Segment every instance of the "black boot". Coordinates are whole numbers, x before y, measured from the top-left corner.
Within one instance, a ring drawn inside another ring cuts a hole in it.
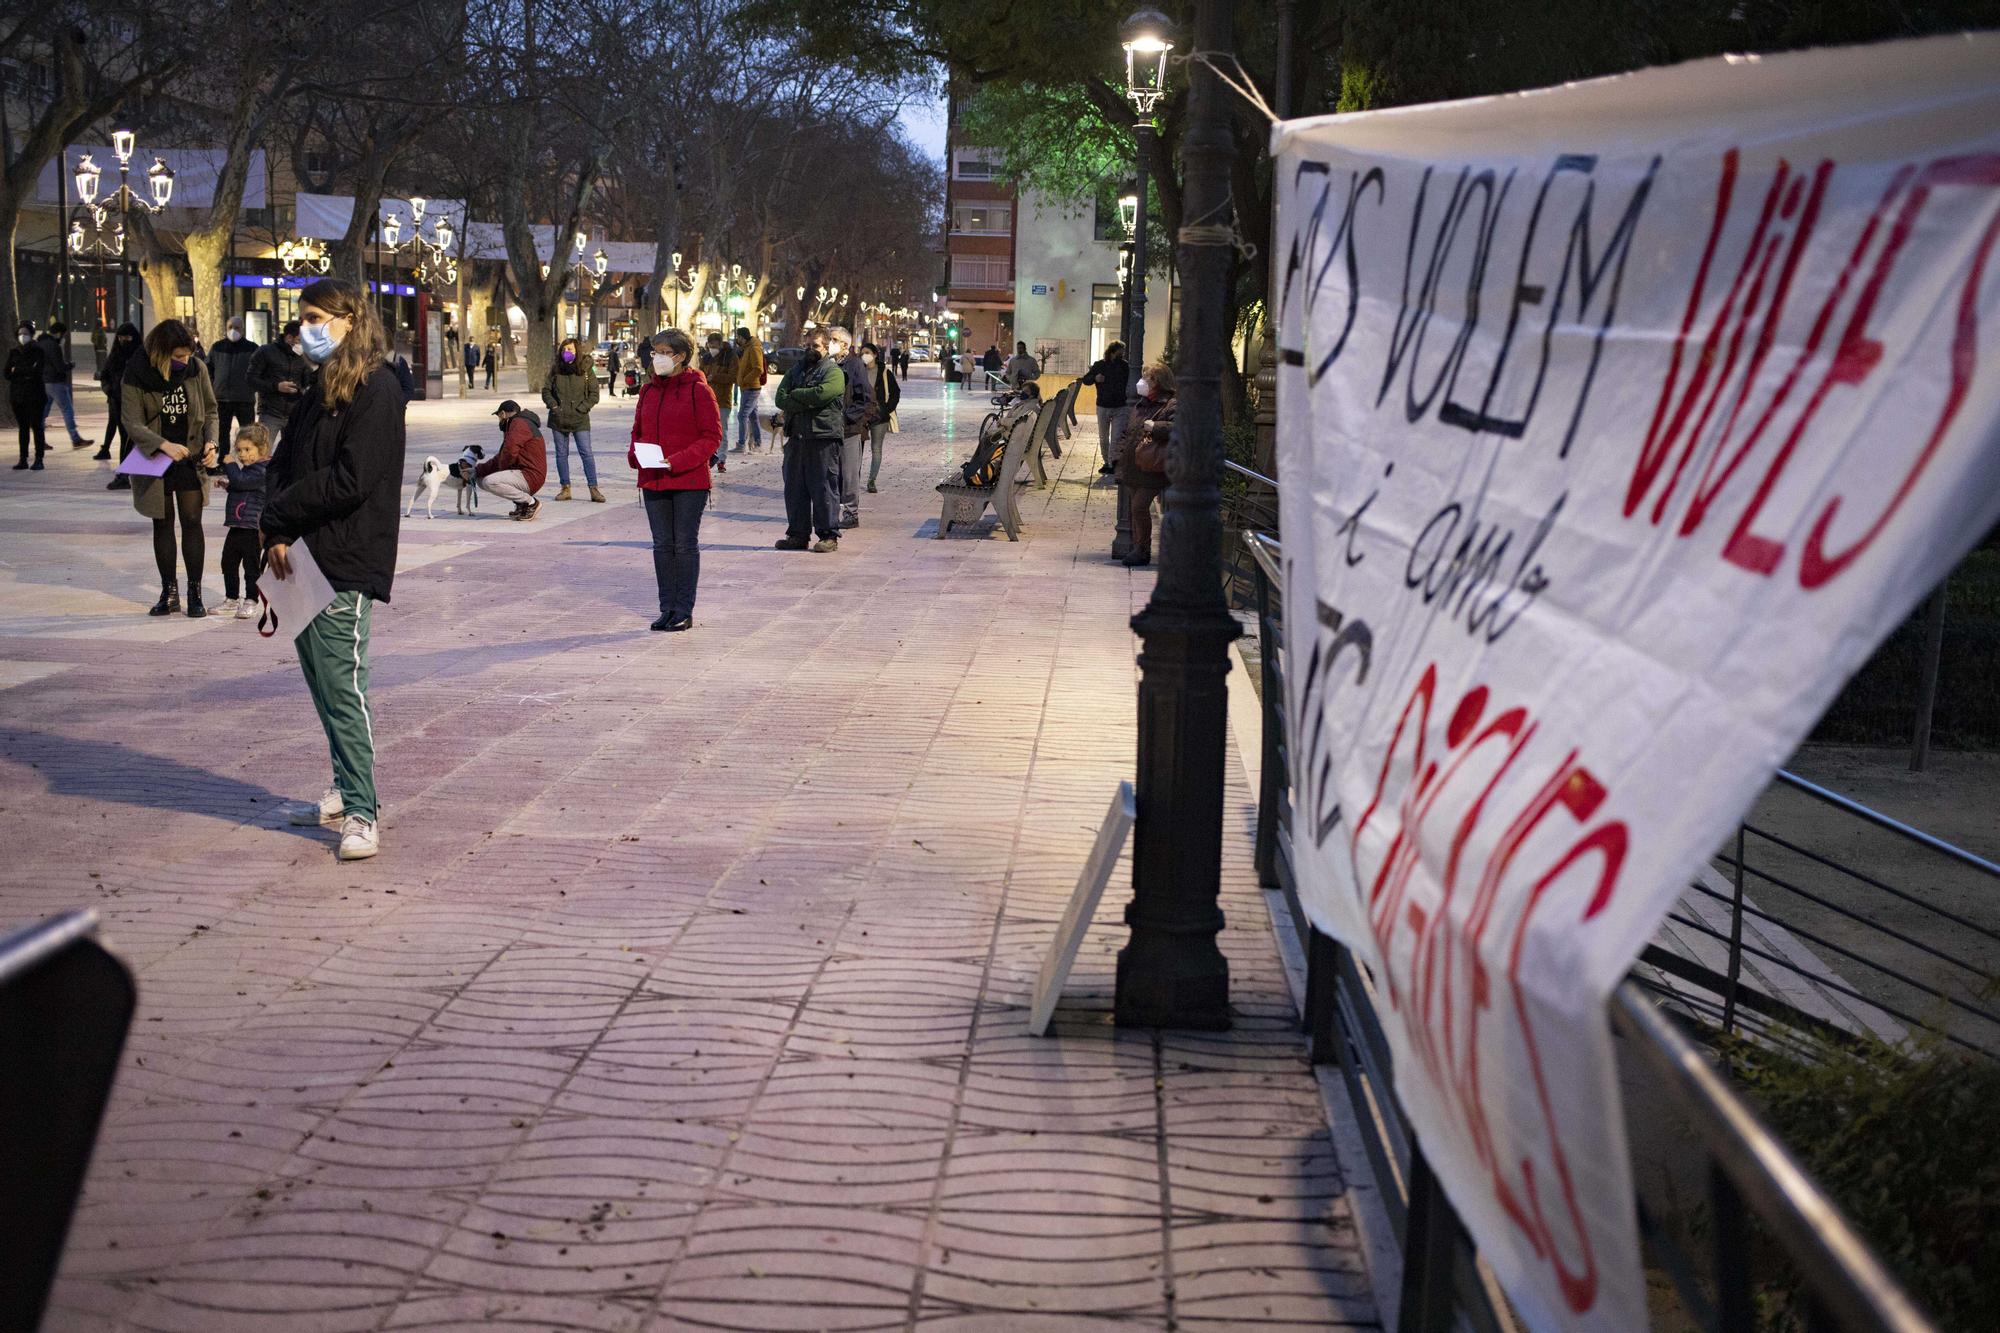
[[[200,584],[196,583],[191,583],[188,593],[185,613],[188,618],[204,618],[207,614],[202,600]]]
[[[150,610],[148,614],[156,617],[168,615],[181,609],[177,583],[170,581],[163,586],[159,600]]]
[[[106,487],[107,490],[131,490],[129,477],[121,474],[113,477]]]

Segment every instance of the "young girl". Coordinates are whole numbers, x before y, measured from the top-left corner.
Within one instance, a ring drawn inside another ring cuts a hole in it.
[[[270,433],[262,424],[244,424],[236,433],[232,460],[224,463],[225,475],[216,485],[228,488],[225,509],[226,538],[221,554],[226,600],[218,614],[247,620],[257,613],[257,580],[262,558],[259,528],[264,502]]]

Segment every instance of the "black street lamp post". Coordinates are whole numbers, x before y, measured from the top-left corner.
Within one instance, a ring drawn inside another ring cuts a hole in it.
[[[1128,401],[1144,368],[1145,307],[1148,270],[1148,233],[1149,161],[1155,138],[1153,111],[1164,95],[1168,53],[1173,49],[1172,22],[1157,9],[1143,7],[1127,18],[1121,28],[1121,43],[1125,53],[1127,73],[1126,93],[1136,109],[1136,211],[1130,230],[1133,248],[1132,274],[1125,301],[1129,374]],[[1121,468],[1118,484],[1117,528],[1110,554],[1120,560],[1130,551],[1129,496]]]
[[[1219,82],[1212,70],[1196,62],[1190,69],[1189,128],[1182,148],[1185,225],[1179,238],[1178,265],[1185,293],[1180,312],[1178,398],[1159,536],[1158,577],[1149,603],[1131,622],[1141,640],[1133,899],[1125,914],[1132,936],[1117,960],[1115,1015],[1119,1024],[1215,1030],[1229,1027],[1228,966],[1216,942],[1224,921],[1219,905],[1228,646],[1242,631],[1224,602],[1221,578],[1220,460],[1222,456],[1220,382],[1231,331],[1224,320],[1233,258],[1230,180],[1232,149]],[[1227,0],[1199,0],[1194,49],[1211,55],[1231,49],[1231,14]]]

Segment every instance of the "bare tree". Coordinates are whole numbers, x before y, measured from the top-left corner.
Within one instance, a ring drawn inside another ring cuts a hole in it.
[[[135,96],[154,87],[184,63],[199,43],[199,18],[159,17],[156,8],[130,0],[97,0],[79,10],[65,4],[53,16],[46,8],[23,4],[0,26],[0,57],[50,71],[53,94],[23,127],[9,124],[6,99],[0,97],[0,313],[10,328],[20,317],[16,275],[16,245],[20,216],[45,169],[67,143],[92,129]]]

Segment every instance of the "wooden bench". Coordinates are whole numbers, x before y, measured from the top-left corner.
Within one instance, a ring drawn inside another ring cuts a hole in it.
[[[976,524],[990,503],[1011,541],[1018,541],[1021,521],[1015,496],[1019,486],[1018,475],[1041,423],[1042,413],[1023,413],[1011,426],[994,484],[974,487],[959,480],[944,481],[935,488],[944,501],[935,537],[943,540],[953,524]]]
[[[1070,381],[1061,394],[1062,410],[1059,417],[1060,435],[1063,440],[1071,439],[1077,421],[1075,404],[1079,396],[1082,385],[1081,379]],[[1062,456],[1060,448],[1056,447],[1052,436],[1051,440],[1052,454],[1058,458]]]

